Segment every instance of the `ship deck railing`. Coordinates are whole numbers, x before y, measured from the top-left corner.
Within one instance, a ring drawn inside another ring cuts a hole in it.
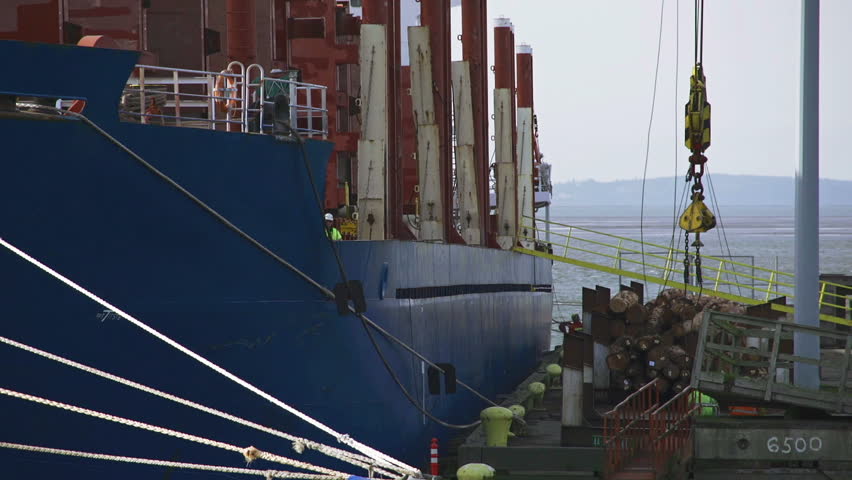
[[[277,78],[268,77],[261,66],[254,64],[245,67],[238,62],[231,62],[226,69],[218,72],[146,65],[137,65],[124,90],[119,112],[122,120],[142,123],[259,134],[283,134],[275,129],[269,114],[274,110],[274,102],[266,98],[265,91],[268,85],[278,84],[281,91],[287,92],[286,135],[293,132],[308,138],[328,138],[327,86]]]
[[[694,269],[690,284],[678,280],[678,274],[683,274],[683,260],[687,254],[684,250],[572,225],[524,217],[518,236],[522,243],[534,244],[535,248],[516,247],[516,251],[612,274],[705,295],[715,296],[751,305],[760,304],[782,296],[796,301],[793,292],[795,280],[794,274],[739,261],[733,256],[701,255],[704,280],[701,285],[695,284]],[[846,326],[852,326],[852,287],[820,279],[819,290],[820,320]],[[775,301],[770,308],[778,312],[793,313],[795,307]]]

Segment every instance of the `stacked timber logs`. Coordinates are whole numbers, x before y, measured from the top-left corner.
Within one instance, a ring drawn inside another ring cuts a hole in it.
[[[624,289],[612,297],[609,304],[609,335],[613,338],[606,361],[611,372],[613,387],[628,391],[637,389],[654,379],[658,379],[654,386],[662,393],[669,392],[678,393],[689,385],[697,336],[705,311],[718,311],[736,314],[744,314],[747,308],[739,303],[708,296],[698,296],[675,289],[668,289],[661,292],[657,298],[643,305],[638,294],[628,289]]]

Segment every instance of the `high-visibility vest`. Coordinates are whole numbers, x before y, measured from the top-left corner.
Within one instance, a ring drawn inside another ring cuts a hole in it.
[[[329,228],[331,229],[327,229],[327,235],[333,240],[337,241],[342,239],[342,236],[340,232],[337,228],[333,227]]]
[[[691,393],[693,402],[701,404],[701,408],[699,411],[699,415],[704,416],[712,416],[716,415],[718,407],[718,402],[712,397],[697,390],[696,390]]]

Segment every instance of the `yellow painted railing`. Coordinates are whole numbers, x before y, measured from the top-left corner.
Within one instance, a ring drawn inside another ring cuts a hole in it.
[[[516,251],[634,279],[728,299],[748,304],[764,303],[772,298],[784,296],[793,299],[794,278],[792,274],[737,261],[733,259],[702,255],[703,286],[689,285],[673,280],[672,274],[684,273],[677,259],[682,261],[686,252],[671,247],[637,240],[576,226],[534,219],[525,216],[521,229],[527,235],[519,235],[519,239],[534,241],[540,246],[547,246],[546,251],[516,247]],[[819,319],[839,324],[852,326],[852,308],[843,292],[848,292],[850,287],[832,282],[820,281],[819,300],[822,314]],[[774,310],[793,313],[793,306],[772,304]],[[545,229],[541,226],[548,227],[551,242],[546,241]]]

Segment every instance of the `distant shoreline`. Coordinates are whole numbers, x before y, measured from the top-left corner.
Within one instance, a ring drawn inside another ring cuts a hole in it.
[[[718,202],[722,209],[751,207],[770,208],[792,208],[795,204],[795,180],[791,177],[718,175],[704,179],[706,202],[711,207]],[[604,182],[589,180],[578,182],[562,182],[553,185],[554,206],[565,207],[593,206],[598,207],[620,207],[638,205],[642,202],[643,183],[641,179]],[[671,207],[677,197],[679,206],[685,199],[683,194],[686,183],[682,178],[676,182],[674,178],[653,178],[644,183],[644,203],[646,207]],[[852,209],[852,181],[842,180],[820,179],[820,207],[834,209],[842,207]]]
[[[560,217],[588,217],[593,216],[638,218],[642,212],[639,204],[605,205],[556,203],[551,206],[550,217],[557,222]],[[720,206],[710,206],[711,210],[724,218],[737,216],[748,217],[793,217],[795,210],[794,205],[722,205]],[[845,204],[828,205],[824,204],[820,206],[820,218],[837,217],[852,217],[852,206]],[[645,204],[643,216],[647,218],[673,218],[672,205],[649,205]],[[535,215],[539,218],[544,218],[544,212],[540,211]],[[683,210],[678,209],[678,215]]]

